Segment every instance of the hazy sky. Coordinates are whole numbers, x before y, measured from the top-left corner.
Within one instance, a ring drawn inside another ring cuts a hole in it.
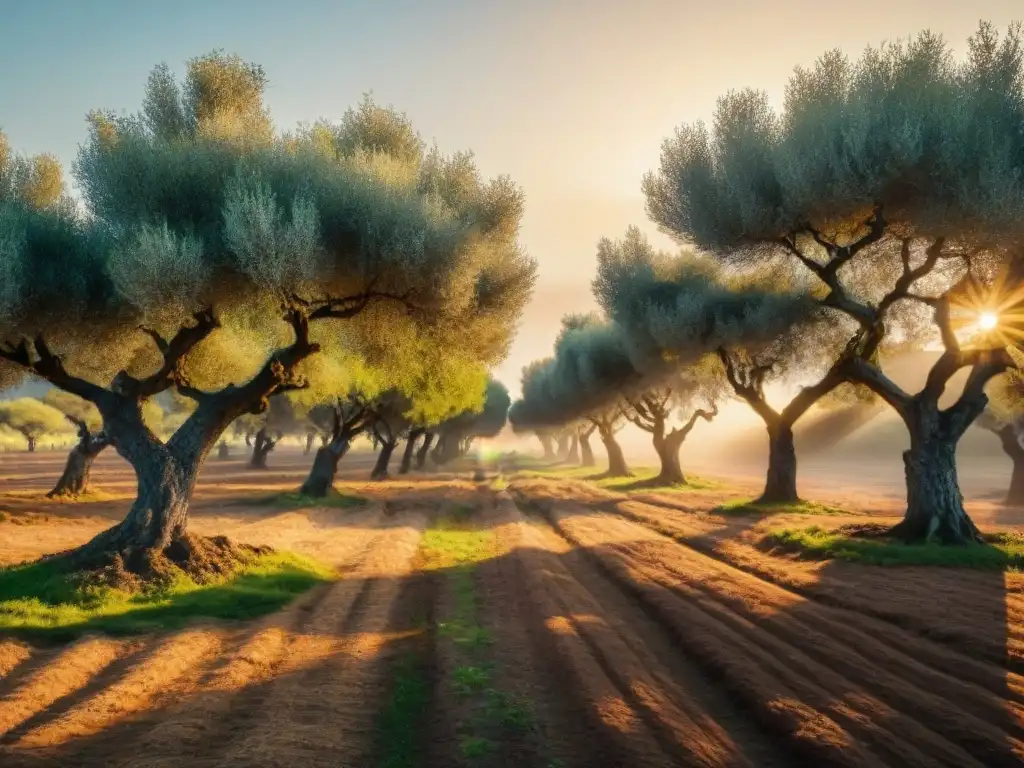
[[[429,0],[334,0],[178,0],[174,4],[128,0],[0,0],[0,125],[19,152],[54,152],[68,168],[85,133],[84,114],[93,107],[137,111],[148,70],[163,60],[180,73],[187,58],[221,47],[263,65],[270,79],[267,101],[280,128],[323,117],[335,120],[366,91],[408,113],[421,134],[447,151],[472,148],[485,175],[508,173],[525,189],[528,205],[521,239],[539,263],[539,284],[510,357],[497,373],[516,392],[521,365],[548,352],[560,317],[564,312],[589,309],[596,240],[603,236],[619,237],[632,222],[657,235],[644,214],[639,179],[657,164],[661,141],[680,123],[710,117],[717,97],[728,89],[750,86],[767,90],[778,104],[790,70],[837,46],[856,56],[865,46],[930,28],[946,36],[959,52],[982,17],[1002,27],[1024,14],[1021,0],[861,0],[855,3],[650,0]]]

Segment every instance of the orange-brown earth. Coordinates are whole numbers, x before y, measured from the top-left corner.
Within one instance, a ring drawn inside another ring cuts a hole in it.
[[[879,568],[848,563],[810,562],[763,551],[756,543],[767,528],[790,523],[840,525],[843,517],[728,517],[713,507],[754,487],[617,495],[580,482],[519,478],[505,491],[469,481],[470,474],[417,474],[379,484],[368,483],[369,458],[359,454],[347,458],[338,481],[343,492],[368,497],[368,505],[350,508],[269,506],[266,496],[296,488],[310,459],[285,449],[270,455],[271,470],[249,471],[241,460],[208,463],[192,511],[194,531],[300,552],[338,566],[338,580],[315,588],[279,612],[249,623],[206,621],[182,630],[135,637],[87,636],[68,644],[40,646],[0,636],[0,764],[7,766],[379,766],[391,747],[378,734],[382,715],[393,705],[403,664],[413,657],[427,695],[411,738],[413,760],[391,765],[640,766],[1005,766],[1024,764],[1024,575],[928,568]],[[17,562],[79,543],[123,515],[135,484],[127,467],[114,456],[101,457],[94,472],[95,497],[76,503],[47,501],[41,497],[59,471],[63,456],[0,454],[0,563]],[[470,571],[425,570],[424,532],[459,508],[457,527],[489,532],[486,557]],[[515,726],[481,727],[491,694],[524,703]],[[448,630],[465,611],[467,593],[471,612],[488,639],[469,653]],[[859,522],[897,513],[890,501],[834,497]],[[470,663],[487,674],[486,692],[466,698],[455,685]],[[993,522],[983,505],[971,510],[984,528]],[[1020,523],[1013,511],[1000,510],[999,524]]]

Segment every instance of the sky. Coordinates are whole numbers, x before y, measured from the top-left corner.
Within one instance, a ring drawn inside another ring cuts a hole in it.
[[[711,117],[717,98],[732,88],[763,88],[778,106],[793,66],[810,64],[825,51],[838,47],[854,57],[866,47],[928,29],[943,34],[959,53],[981,18],[1002,27],[1024,16],[1021,0],[860,0],[856,3],[651,0],[430,0],[366,0],[359,2],[316,0],[178,0],[174,4],[128,0],[0,0],[0,126],[17,152],[53,152],[69,170],[85,131],[85,115],[91,108],[138,111],[148,71],[164,60],[180,75],[188,58],[221,48],[263,65],[270,82],[266,98],[276,124],[283,130],[321,117],[336,120],[366,92],[407,113],[423,137],[447,151],[471,149],[484,175],[509,174],[526,192],[522,245],[538,262],[538,283],[510,355],[496,373],[516,394],[522,365],[548,354],[562,314],[595,308],[590,293],[598,239],[622,236],[631,223],[640,226],[661,246],[674,247],[646,218],[640,187],[642,174],[657,167],[661,143],[678,125]]]

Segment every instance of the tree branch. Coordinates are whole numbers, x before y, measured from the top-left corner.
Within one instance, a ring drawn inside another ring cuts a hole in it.
[[[712,405],[710,410],[697,409],[686,423],[680,427],[673,429],[667,437],[670,438],[679,437],[683,442],[693,429],[700,418],[710,422],[718,415],[717,403]]]
[[[49,348],[43,335],[39,334],[32,343],[37,359],[33,361],[28,340],[24,338],[15,346],[0,345],[0,357],[32,372],[63,390],[76,395],[99,406],[108,400],[111,393],[106,389],[81,378],[67,373],[59,356],[53,354]]]
[[[858,356],[849,356],[844,358],[838,369],[848,379],[862,384],[866,386],[882,398],[902,416],[906,414],[912,398],[883,373],[880,369]]]
[[[115,380],[122,382],[122,387],[129,386],[135,389],[134,395],[142,399],[159,393],[176,384],[182,376],[180,367],[186,355],[221,325],[214,315],[212,308],[208,307],[193,314],[195,325],[181,328],[169,342],[165,340],[155,331],[143,328],[143,332],[152,337],[163,358],[163,363],[158,371],[148,377],[137,380],[122,371]],[[198,392],[192,388],[185,382],[186,387]]]

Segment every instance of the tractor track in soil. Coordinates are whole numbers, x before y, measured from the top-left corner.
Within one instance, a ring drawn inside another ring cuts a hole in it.
[[[1024,756],[1021,688],[1003,668],[970,659],[960,652],[856,611],[820,604],[622,517],[565,502],[544,500],[545,516],[563,537],[633,595],[676,639],[676,648],[719,675],[724,687],[763,723],[817,765],[1019,765]]]

